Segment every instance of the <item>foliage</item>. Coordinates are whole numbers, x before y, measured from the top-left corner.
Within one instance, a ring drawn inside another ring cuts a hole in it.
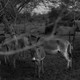
[[[59,4],[59,7],[56,7],[56,8],[52,6],[47,6],[48,7],[50,7],[51,11],[49,12],[45,18],[47,21],[48,19],[47,24],[46,26],[49,27],[51,26],[52,28],[53,26],[55,27],[50,29],[52,29],[52,33],[55,33],[57,27],[60,22],[62,21],[62,24],[67,21],[67,23],[70,22],[74,21],[74,17],[75,9],[74,7],[78,5],[75,5],[75,1],[73,4],[73,1],[69,0],[68,1],[64,0],[57,0],[59,1],[50,0],[50,2],[57,4]],[[13,0],[10,0],[7,5],[8,6],[4,6],[7,4],[3,1],[5,5],[3,6],[3,10],[1,9],[4,13],[5,14],[1,13],[3,14],[5,19],[6,19],[5,22],[6,23],[5,26],[8,25],[9,26],[8,22],[15,22],[12,24],[15,24],[17,20],[19,20],[20,17],[24,17],[25,18],[24,14],[20,14],[20,10],[21,10],[25,7],[29,9],[31,8],[31,10],[29,10],[30,11],[32,12],[33,9],[36,8],[36,7],[39,3],[40,2],[42,2],[46,5],[45,2],[46,1],[48,0],[41,0],[42,1],[37,0],[22,0],[24,1],[20,0],[15,0],[17,1]],[[16,7],[19,3],[21,5],[19,6],[17,7],[19,8]],[[79,14],[79,10],[77,14],[76,12],[76,15]],[[69,25],[74,25],[70,23],[71,24],[66,24]],[[73,6],[71,8],[68,6]],[[13,39],[11,40],[15,41],[15,39]],[[30,16],[29,13],[28,16]],[[12,53],[14,53],[13,50]],[[27,15],[26,12],[25,14]],[[16,38],[17,39],[19,36]],[[38,3],[37,1],[39,1]],[[36,2],[36,4],[34,3]],[[29,6],[30,4],[30,8]],[[27,9],[27,13],[28,11]],[[15,13],[15,17],[14,15]],[[22,38],[21,36],[20,38]],[[75,17],[76,19],[76,16]]]

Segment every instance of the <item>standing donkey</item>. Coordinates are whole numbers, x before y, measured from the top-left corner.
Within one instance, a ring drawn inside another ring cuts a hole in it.
[[[44,71],[43,64],[44,66],[43,61],[44,60],[46,55],[43,47],[41,46],[40,46],[35,48],[35,52],[33,57],[32,60],[34,60],[36,65],[37,65],[37,70],[38,76],[40,79],[41,74],[40,76],[41,72],[44,73]],[[35,69],[35,71],[36,71],[36,70]]]
[[[38,75],[40,78],[41,69],[43,73],[44,72],[43,65],[43,60],[45,59],[46,53],[50,54],[51,55],[55,54],[60,53],[63,55],[67,62],[67,68],[73,67],[72,66],[72,51],[73,47],[69,41],[64,39],[65,38],[57,37],[59,36],[54,36],[50,35],[52,36],[46,37],[41,39],[41,43],[42,42],[40,46],[39,46],[35,49],[36,51],[36,53],[34,54],[33,61],[34,59],[37,63],[38,67]]]
[[[42,46],[43,45],[45,52],[50,53],[48,54],[53,54],[60,53],[64,56],[67,61],[67,68],[71,67],[72,65],[72,51],[73,47],[69,41],[61,37],[53,35],[52,34],[51,36],[44,38],[43,42]]]

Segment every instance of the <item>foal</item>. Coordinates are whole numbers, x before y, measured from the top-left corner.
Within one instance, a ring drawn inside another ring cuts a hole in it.
[[[43,63],[43,59],[44,60],[46,55],[44,50],[42,46],[38,46],[40,47],[35,48],[35,51],[33,59],[37,65],[38,78],[39,77],[40,79],[40,74],[41,72],[44,73]]]

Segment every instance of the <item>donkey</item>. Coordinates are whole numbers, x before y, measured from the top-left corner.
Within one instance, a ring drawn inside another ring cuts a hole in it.
[[[73,47],[69,41],[64,39],[65,38],[58,37],[60,36],[55,36],[51,35],[51,36],[44,37],[39,40],[39,41],[43,42],[40,44],[42,45],[36,46],[35,50],[36,52],[34,54],[33,60],[35,61],[38,67],[38,75],[40,78],[41,69],[43,73],[44,71],[43,64],[43,60],[44,60],[47,54],[47,53],[51,55],[55,54],[60,53],[63,55],[67,62],[67,68],[73,67],[72,66],[72,51]]]
[[[45,58],[46,55],[43,47],[41,46],[39,46],[35,48],[35,52],[33,57],[32,60],[34,60],[37,65],[37,71],[39,79],[41,75],[41,73],[44,73],[44,69],[43,64],[44,66],[43,62]],[[36,70],[35,71],[36,73]]]
[[[72,51],[73,47],[69,41],[57,36],[50,36],[49,38],[45,38],[45,40],[44,40],[42,45],[43,45],[45,52],[50,53],[48,54],[52,54],[61,53],[67,61],[67,68],[72,67]]]

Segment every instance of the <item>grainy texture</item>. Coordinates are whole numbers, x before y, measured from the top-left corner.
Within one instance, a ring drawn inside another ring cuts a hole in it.
[[[73,55],[73,66],[71,71],[67,69],[66,64],[67,66],[67,62],[64,57],[60,54],[56,54],[52,56],[53,55],[47,55],[45,59],[44,60],[44,74],[42,74],[40,80],[80,80],[80,52],[79,54],[80,48],[80,37],[78,36],[77,36],[75,42],[75,44],[74,48],[75,48],[72,55]],[[0,79],[3,80],[39,80],[35,75],[35,67],[34,62],[32,62],[29,54],[28,54],[29,56],[24,57],[27,59],[25,60],[22,59],[18,60],[17,58],[16,62],[16,66],[15,70],[11,64],[7,65],[4,64],[4,59],[2,65],[0,65]],[[25,52],[26,53],[25,51],[23,56],[25,56]],[[21,57],[19,58],[22,58],[22,56],[20,55]]]

